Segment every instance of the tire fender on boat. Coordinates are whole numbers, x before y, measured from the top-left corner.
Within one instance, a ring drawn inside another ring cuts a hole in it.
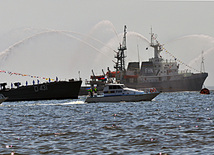
[[[34,86],[34,91],[36,92],[40,91],[39,90],[38,86]]]

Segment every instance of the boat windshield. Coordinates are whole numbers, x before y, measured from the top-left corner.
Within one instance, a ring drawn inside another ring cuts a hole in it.
[[[111,85],[110,84],[109,89],[120,89],[124,88],[123,85]]]
[[[126,86],[125,85],[121,85],[120,84],[121,88],[126,88]]]

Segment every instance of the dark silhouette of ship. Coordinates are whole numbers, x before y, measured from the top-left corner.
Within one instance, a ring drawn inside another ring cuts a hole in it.
[[[127,50],[126,45],[126,25],[124,31],[123,41],[118,50],[115,57],[117,60],[114,67],[117,70],[113,72],[109,71],[107,74],[108,78],[116,78],[117,81],[129,87],[137,89],[152,87],[155,87],[157,90],[165,92],[182,91],[197,91],[201,90],[204,82],[208,75],[209,74],[205,72],[195,73],[188,72],[180,73],[179,70],[179,64],[175,61],[164,60],[160,55],[161,51],[163,50],[163,46],[156,40],[154,39],[154,35],[151,31],[151,41],[150,45],[154,50],[154,57],[149,59],[148,61],[143,61],[140,68],[140,62],[129,62],[127,69],[125,67],[125,55],[124,51]]]
[[[68,81],[46,82],[48,83],[45,83],[37,84],[26,86],[21,86],[19,82],[15,83],[16,88],[6,88],[7,83],[1,83],[0,86],[1,87],[0,94],[2,94],[9,99],[6,100],[9,101],[22,101],[41,100],[60,99],[78,99],[78,96],[80,89],[82,81],[76,81],[72,79]]]

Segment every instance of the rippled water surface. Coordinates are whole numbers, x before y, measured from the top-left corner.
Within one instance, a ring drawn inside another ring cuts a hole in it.
[[[20,102],[5,102],[0,105],[0,154],[11,154],[12,151],[16,154],[85,154],[170,154],[214,154],[214,94],[206,95],[201,95],[197,92],[180,92],[178,93],[163,93],[158,96],[152,102],[118,103],[84,103],[85,97],[81,97],[77,100],[54,100],[42,101]]]

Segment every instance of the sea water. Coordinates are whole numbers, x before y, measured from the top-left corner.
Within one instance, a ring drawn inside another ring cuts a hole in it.
[[[162,93],[156,97],[153,101],[149,102],[93,103],[88,104],[84,102],[87,97],[83,96],[76,100],[53,100],[41,101],[19,102],[3,102],[0,106],[0,154],[20,154],[24,155],[33,154],[51,154],[49,155],[65,154],[149,154],[214,154],[214,96],[213,92],[209,95],[202,95],[198,92],[177,92],[173,93]]]

